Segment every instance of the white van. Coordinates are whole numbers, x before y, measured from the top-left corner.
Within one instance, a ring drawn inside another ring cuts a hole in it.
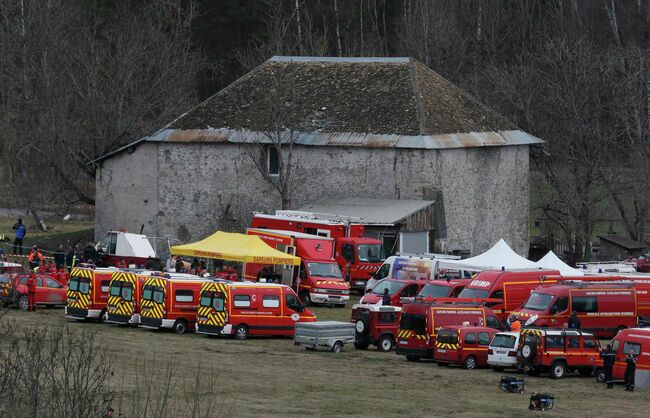
[[[442,269],[438,269],[438,261],[445,259],[451,259],[455,260],[461,258],[456,256],[437,254],[427,254],[425,255],[401,255],[391,256],[386,259],[380,268],[366,284],[366,293],[373,289],[380,280],[387,278],[395,280],[425,280],[471,278],[471,272],[462,270],[448,268]],[[438,271],[438,277],[436,277],[436,271]]]
[[[492,367],[494,371],[501,371],[507,368],[517,368],[517,350],[519,343],[520,332],[500,332],[495,334],[488,348],[488,356],[487,363]]]

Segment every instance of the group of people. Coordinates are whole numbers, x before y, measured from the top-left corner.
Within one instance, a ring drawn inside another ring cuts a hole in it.
[[[605,349],[600,354],[603,360],[603,368],[604,366],[606,388],[613,388],[613,369],[616,359],[617,354],[610,344],[607,344]],[[625,391],[633,392],[635,385],[635,378],[636,366],[638,359],[636,355],[632,351],[628,351],[625,358],[626,367],[624,377]]]
[[[170,255],[165,264],[164,272],[172,272],[193,274],[199,276],[204,276],[209,275],[209,273],[206,262],[197,258],[194,258],[191,263],[184,261],[180,256]],[[230,266],[225,266],[222,268],[216,268],[215,271],[214,276],[235,281],[237,280],[237,270]]]

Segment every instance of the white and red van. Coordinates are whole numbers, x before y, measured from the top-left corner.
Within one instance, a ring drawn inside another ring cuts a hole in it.
[[[485,306],[491,308],[502,322],[507,319],[511,311],[516,310],[526,301],[533,290],[543,283],[556,283],[559,279],[560,272],[556,270],[523,269],[521,270],[489,270],[478,273],[462,291],[457,297],[461,299],[493,299],[493,301],[486,302]],[[556,277],[547,279],[548,275]]]
[[[251,263],[246,263],[244,267],[244,275],[246,280],[258,280],[261,276],[262,269],[275,269],[282,284],[293,286],[302,301],[308,306],[313,303],[317,303],[344,306],[349,299],[350,287],[348,282],[344,278],[339,267],[334,258],[334,248],[335,244],[333,239],[295,232],[277,230],[257,229],[250,228],[246,232],[250,235],[256,235],[273,248],[296,256],[301,258],[301,266],[297,269],[292,266],[274,266]]]
[[[196,276],[179,274],[173,275],[158,272],[145,279],[140,297],[140,321],[138,326],[153,329],[170,329],[179,334],[185,333],[187,329],[194,330],[195,326],[201,286],[207,279]]]
[[[615,363],[612,372],[612,376],[614,380],[623,381],[626,365],[625,359],[627,354],[631,352],[637,357],[636,374],[636,386],[650,387],[650,329],[642,328],[628,328],[620,331],[610,342],[611,348],[616,354]],[[596,371],[596,378],[598,382],[605,382],[605,376],[601,361],[600,365]]]
[[[438,305],[426,303],[410,303],[402,306],[401,316],[397,333],[396,354],[405,355],[408,361],[416,361],[422,358],[434,358],[436,335],[440,327],[454,325],[485,326],[503,331],[504,327],[491,309],[484,307],[475,307],[452,305]]]
[[[240,282],[228,282],[217,280],[211,280],[201,283],[200,298],[196,322],[196,333],[212,335],[231,335],[240,340],[244,340],[250,335],[293,336],[296,322],[311,322],[316,321],[316,316],[299,299],[293,289],[286,285],[266,283]]]
[[[449,268],[439,269],[440,260],[453,259],[458,259],[458,256],[454,256],[439,254],[429,254],[427,255],[403,255],[391,256],[386,259],[380,268],[367,283],[366,288],[367,293],[375,287],[378,282],[384,279],[403,280],[427,280],[448,279],[452,280],[461,279],[469,279],[471,276],[471,272],[463,269],[455,269]]]
[[[361,291],[365,288],[366,283],[379,268],[385,259],[383,245],[381,241],[377,239],[365,237],[365,226],[361,224],[321,218],[314,214],[305,212],[287,211],[276,211],[276,215],[258,214],[253,215],[251,228],[293,231],[335,239],[335,259],[353,289]]]
[[[511,315],[519,317],[520,321],[528,326],[559,328],[565,325],[574,311],[581,323],[581,330],[592,333],[601,338],[611,338],[621,329],[637,326],[638,317],[635,288],[632,282],[606,282],[562,281],[556,284],[542,285],[535,289],[520,309],[513,311]]]

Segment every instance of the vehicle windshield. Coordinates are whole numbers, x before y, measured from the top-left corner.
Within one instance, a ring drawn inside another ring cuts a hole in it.
[[[398,292],[404,285],[404,283],[395,281],[388,279],[386,279],[381,281],[372,289],[372,293],[376,294],[383,295],[385,289],[388,289],[388,295],[392,295]]]
[[[422,298],[429,297],[433,298],[440,297],[447,297],[451,288],[451,287],[443,285],[435,284],[426,284],[421,290],[418,295],[418,297],[424,297]]]
[[[437,335],[437,342],[451,344],[457,344],[458,342],[458,334],[456,331],[446,330],[441,330]]]
[[[523,306],[523,308],[528,309],[539,311],[543,311],[547,309],[550,305],[553,300],[554,296],[552,295],[535,292],[533,292]]]
[[[159,286],[155,286],[153,290],[153,301],[157,303],[162,304],[164,299],[164,290],[163,288]]]
[[[358,258],[360,262],[384,262],[385,258],[383,247],[383,245],[379,244],[362,244],[357,246]]]
[[[515,348],[516,337],[511,335],[497,334],[494,338],[490,345],[491,347],[504,348]]]
[[[5,283],[9,283],[10,281],[10,276],[8,275],[3,274],[1,275],[0,276],[0,283],[4,284]]]
[[[458,297],[461,298],[484,299],[488,298],[489,290],[480,289],[472,288],[466,288],[461,291],[461,292]]]
[[[311,277],[319,277],[338,278],[342,278],[341,272],[337,264],[333,263],[308,262],[307,265],[308,272]]]
[[[400,320],[400,329],[405,330],[411,330],[418,334],[425,334],[426,324],[426,316],[423,314],[419,314],[403,313]]]

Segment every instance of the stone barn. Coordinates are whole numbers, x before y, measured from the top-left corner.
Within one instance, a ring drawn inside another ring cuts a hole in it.
[[[433,249],[477,255],[503,237],[520,255],[528,252],[529,192],[529,146],[544,142],[528,134],[416,60],[409,58],[325,58],[280,56],[272,58],[150,136],[140,139],[96,160],[96,235],[121,227],[137,232],[142,228],[148,236],[169,237],[183,243],[201,238],[217,229],[241,230],[249,224],[251,213],[300,208],[325,196],[345,196],[363,198],[435,201]]]

